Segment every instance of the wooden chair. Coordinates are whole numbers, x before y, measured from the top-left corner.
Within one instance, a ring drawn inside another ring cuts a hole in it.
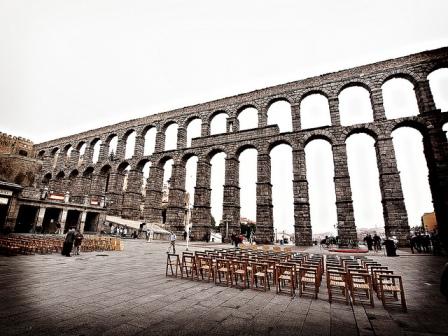
[[[287,264],[283,263],[275,266],[275,270],[276,290],[277,294],[289,294],[293,297],[295,296],[296,282],[297,284],[296,275],[296,268],[295,264]]]
[[[184,252],[182,256],[181,269],[181,278],[184,278],[184,271],[185,273],[185,277],[190,279],[193,280],[198,277],[197,267],[196,264],[196,258],[192,255],[194,254],[190,253]]]
[[[199,255],[201,256],[196,256],[196,262],[198,273],[198,279],[199,277],[199,273],[201,276],[201,280],[204,281],[204,275],[207,279],[207,282],[209,282],[211,277],[214,281],[214,272],[212,260],[210,257]]]
[[[252,271],[250,275],[251,281],[250,283],[251,289],[263,291],[267,291],[270,288],[268,271],[268,267],[266,263],[257,263],[253,262],[251,265],[252,269]]]
[[[180,259],[178,254],[167,254],[166,269],[166,276],[170,276],[177,277],[178,275],[178,270],[180,266]],[[173,266],[175,267],[175,271],[173,270]]]
[[[300,267],[298,272],[299,276],[299,296],[302,296],[303,294],[312,295],[316,300],[318,297],[319,288],[320,284],[319,281],[319,277],[317,268],[305,267]]]
[[[363,303],[370,303],[371,306],[374,307],[373,294],[372,279],[370,274],[365,270],[350,270],[349,268],[348,272],[350,289],[351,296],[354,305],[356,302]]]
[[[224,286],[228,286],[228,287],[232,286],[232,281],[231,272],[230,261],[225,259],[216,259],[215,278],[214,276],[215,284],[217,285]]]
[[[330,304],[334,299],[339,300],[345,300],[346,304],[350,304],[349,291],[349,285],[348,276],[346,272],[338,270],[328,269],[326,275],[327,280],[328,298]]]
[[[406,301],[401,276],[388,274],[379,274],[379,292],[383,306],[386,308],[386,304],[391,302],[400,304],[404,312],[408,312],[407,311]]]
[[[232,277],[235,282],[235,287],[245,289],[247,288],[249,284],[248,269],[248,263],[245,261],[232,260],[231,263],[231,275]],[[241,279],[241,285],[238,284]]]

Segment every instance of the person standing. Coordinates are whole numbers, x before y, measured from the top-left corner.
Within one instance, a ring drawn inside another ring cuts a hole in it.
[[[172,247],[173,251],[173,255],[174,254],[176,253],[175,248],[176,236],[174,232],[172,231],[170,231],[170,234],[169,239],[170,243],[167,253],[170,253]]]
[[[147,242],[149,243],[151,242],[153,237],[153,233],[152,229],[148,228],[147,233]]]
[[[83,236],[79,229],[76,229],[76,231],[74,239],[75,254],[78,255],[79,255],[80,249],[81,243],[82,245]]]
[[[72,256],[70,254],[72,250],[74,241],[75,239],[75,229],[71,227],[67,234],[65,240],[63,244],[62,254],[68,257]]]

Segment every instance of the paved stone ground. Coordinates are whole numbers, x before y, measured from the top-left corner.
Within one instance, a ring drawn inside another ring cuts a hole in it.
[[[164,277],[167,243],[126,240],[124,252],[85,253],[79,256],[69,258],[58,255],[45,255],[6,257],[0,256],[0,335],[273,335],[448,335],[448,303],[439,293],[440,271],[447,258],[410,254],[402,250],[398,258],[388,258],[380,254],[371,257],[403,275],[409,313],[403,313],[399,310],[385,310],[379,301],[375,300],[375,309],[368,306],[350,306],[340,303],[328,304],[326,291],[323,283],[318,300],[296,296],[292,298],[275,294],[275,289],[267,293],[221,287],[206,283]],[[205,244],[195,244],[189,250],[205,249]],[[178,243],[178,251],[185,251],[185,246]],[[312,251],[321,251],[315,247]]]

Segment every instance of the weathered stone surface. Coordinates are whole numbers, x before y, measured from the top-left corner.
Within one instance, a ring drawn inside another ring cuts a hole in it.
[[[171,228],[181,232],[185,214],[180,201],[185,190],[183,170],[176,168],[175,185],[170,186],[170,196],[165,216],[161,201],[162,197],[163,163],[173,158],[175,167],[184,167],[187,159],[194,155],[199,158],[195,196],[195,205],[192,216],[194,238],[200,239],[210,230],[210,160],[213,153],[224,152],[230,160],[237,157],[241,149],[250,146],[257,149],[259,155],[257,191],[257,238],[267,241],[273,240],[273,224],[269,149],[280,143],[290,144],[294,153],[294,207],[296,244],[311,244],[311,231],[307,185],[303,148],[310,141],[317,138],[324,139],[332,144],[335,167],[335,184],[339,234],[345,241],[357,239],[344,143],[347,137],[354,133],[364,132],[374,137],[380,175],[380,183],[386,232],[395,235],[404,243],[409,230],[400,182],[390,138],[392,130],[402,126],[417,128],[423,135],[434,207],[442,236],[448,240],[448,155],[447,146],[442,127],[448,120],[448,114],[436,109],[427,78],[432,71],[448,63],[448,47],[434,50],[327,74],[153,115],[108,126],[36,145],[34,151],[44,163],[37,179],[41,184],[45,176],[50,176],[49,186],[61,192],[68,191],[80,200],[85,193],[99,197],[106,196],[114,201],[108,212],[136,219],[142,215],[146,221],[159,223],[165,218]],[[413,83],[420,114],[416,116],[387,120],[385,114],[381,87],[384,82],[395,77],[405,78]],[[374,122],[348,126],[340,125],[339,94],[344,88],[359,85],[370,91]],[[300,123],[300,102],[311,93],[322,93],[328,100],[332,125],[302,131]],[[125,162],[133,168],[141,169],[145,160],[152,163],[146,191],[143,214],[138,212],[137,201],[142,179],[126,194],[119,189],[122,184],[119,167]],[[223,211],[232,230],[238,230],[239,200],[238,170],[227,161]],[[267,115],[270,104],[279,100],[288,101],[291,105],[293,132],[281,133],[276,125],[267,126]],[[259,128],[239,131],[238,113],[248,105],[258,110]],[[227,133],[210,135],[210,124],[212,117],[221,112],[227,113]],[[174,122],[178,124],[177,149],[165,151],[165,129]],[[192,145],[187,148],[187,125],[196,117],[202,121],[201,136],[192,140]],[[145,156],[143,152],[146,132],[151,126],[157,129],[154,154]],[[132,158],[124,159],[127,136],[136,131],[136,144]],[[118,144],[113,156],[109,155],[110,140],[118,136]],[[98,162],[93,162],[93,146],[101,140]],[[75,168],[84,179],[68,181]],[[79,150],[85,142],[87,148],[81,160]]]

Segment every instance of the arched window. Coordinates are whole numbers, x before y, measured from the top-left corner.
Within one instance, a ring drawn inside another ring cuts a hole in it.
[[[201,136],[201,126],[202,124],[201,119],[197,118],[195,118],[188,123],[187,130],[187,147],[190,147],[191,145],[192,138],[199,137]]]
[[[239,130],[242,130],[256,128],[258,127],[258,112],[256,108],[252,107],[247,107],[240,111],[238,115],[239,126]]]
[[[249,148],[242,151],[238,157],[239,163],[239,175],[240,197],[240,216],[246,218],[248,222],[256,222],[256,194],[257,172],[257,159],[258,151],[253,148]]]
[[[292,132],[292,125],[291,106],[289,102],[285,101],[277,101],[270,105],[268,112],[268,119],[267,121],[268,125],[272,125],[277,124],[279,128],[280,132]]]
[[[116,153],[117,153],[118,137],[117,135],[113,135],[110,139],[109,142],[109,146],[108,155],[111,156],[115,157]]]
[[[442,68],[432,72],[428,77],[432,94],[437,108],[444,112],[448,111],[448,68]]]
[[[383,84],[382,89],[385,112],[387,118],[391,119],[410,116],[414,116],[419,114],[419,110],[413,84],[408,80],[401,78],[392,78]]]
[[[345,126],[363,123],[373,122],[373,112],[369,92],[365,88],[358,86],[353,86],[345,89],[340,93],[338,97],[339,101],[339,108],[341,124]]]
[[[292,147],[286,144],[281,144],[276,146],[270,151],[271,163],[272,202],[273,206],[273,223],[277,233],[294,233],[294,207],[293,184],[293,168]],[[279,239],[283,236],[279,235],[276,237]]]
[[[326,97],[320,94],[311,94],[303,99],[300,104],[301,124],[301,129],[306,129],[324,126],[331,125],[331,120],[329,106],[328,101]]]
[[[226,112],[221,112],[213,116],[210,123],[210,135],[218,134],[227,132],[227,120],[228,116]]]
[[[92,163],[97,163],[99,159],[100,150],[101,146],[101,140],[97,139],[96,139],[91,143],[93,144],[93,148]]]
[[[137,132],[133,131],[127,135],[126,140],[125,155],[125,159],[128,159],[133,157],[135,150],[136,133]]]
[[[392,132],[393,141],[400,178],[410,227],[421,226],[421,217],[424,213],[433,211],[432,198],[429,186],[428,175],[428,169],[423,146],[423,138],[420,132],[414,128],[406,127],[401,127]]]
[[[185,189],[187,193],[186,198],[188,201],[188,205],[190,208],[193,207],[194,203],[194,199],[196,182],[197,166],[198,158],[197,156],[191,156],[186,162],[186,172],[185,185]]]
[[[322,234],[326,235],[336,233],[336,229],[335,225],[337,221],[336,201],[334,179],[334,166],[332,149],[330,143],[324,140],[314,140],[307,144],[305,148],[306,162],[306,169],[309,192],[310,214],[313,234]]]
[[[381,200],[381,192],[379,186],[379,174],[375,146],[375,141],[371,136],[364,133],[350,135],[346,140],[347,160],[350,178],[350,183],[352,194],[355,222],[358,229],[375,229],[380,236],[384,231],[384,223],[383,210]]]
[[[210,159],[211,166],[211,197],[211,214],[217,224],[222,220],[223,202],[223,186],[225,182],[225,162],[226,154],[222,152],[216,154]]]
[[[156,127],[150,127],[146,132],[144,136],[145,141],[144,148],[144,156],[152,155],[154,153],[155,147],[156,137],[157,131]]]
[[[172,123],[166,128],[165,133],[165,151],[177,149],[177,145],[178,126],[176,123]]]

